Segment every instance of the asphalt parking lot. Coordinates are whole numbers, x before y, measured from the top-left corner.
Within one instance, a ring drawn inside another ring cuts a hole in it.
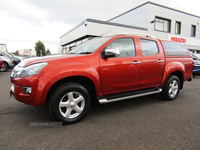
[[[91,108],[89,113],[84,120],[76,124],[61,126],[51,125],[55,121],[49,116],[47,108],[43,107],[35,109],[34,107],[26,105],[17,101],[12,97],[9,96],[10,86],[10,79],[11,69],[6,72],[0,72],[0,149],[20,149],[34,149],[38,150],[49,149],[61,149],[78,150],[82,149],[87,150],[110,150],[114,149],[137,150],[181,150],[185,149],[190,150],[200,150],[200,76],[195,77],[192,82],[185,82],[183,90],[181,90],[177,99],[173,101],[163,101],[159,94],[107,104],[101,105]]]

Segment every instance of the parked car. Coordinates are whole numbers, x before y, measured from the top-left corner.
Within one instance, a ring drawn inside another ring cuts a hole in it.
[[[11,80],[12,84],[11,89],[11,94],[19,101],[32,106],[42,106],[46,104],[48,105],[51,116],[57,121],[61,121],[65,124],[75,123],[85,117],[90,107],[92,102],[98,102],[102,104],[158,93],[161,93],[162,97],[167,100],[173,100],[178,96],[179,92],[183,87],[185,81],[191,81],[192,73],[194,62],[188,50],[180,43],[169,41],[165,41],[154,38],[144,36],[122,35],[115,35],[117,36],[95,38],[75,48],[66,55],[58,56],[50,56],[38,58],[32,58],[24,60],[15,67],[11,74]]]
[[[15,57],[19,59],[20,61],[24,60],[24,57],[17,56],[11,53],[7,52],[7,53],[13,57]]]
[[[199,54],[191,53],[192,56],[195,63],[194,62],[193,73],[193,77],[197,75],[200,75],[200,55]]]
[[[3,58],[2,60],[0,56],[0,71],[2,67],[3,69]]]
[[[1,69],[0,70],[1,71],[6,72],[4,71],[8,71],[6,70],[14,67],[14,62],[9,59],[9,58],[4,56],[0,56],[3,61],[3,65]]]
[[[6,52],[0,52],[0,56],[3,56],[8,58],[11,59],[12,62],[13,60],[14,66],[18,64],[21,60],[18,58],[13,56]]]

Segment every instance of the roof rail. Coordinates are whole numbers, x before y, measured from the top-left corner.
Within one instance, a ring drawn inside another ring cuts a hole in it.
[[[155,38],[154,36],[148,34],[142,33],[128,32],[130,33],[118,33],[115,35],[131,35],[142,36],[146,37]]]

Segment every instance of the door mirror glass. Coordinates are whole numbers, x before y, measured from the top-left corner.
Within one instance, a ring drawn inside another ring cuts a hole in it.
[[[118,48],[115,48],[111,49],[105,49],[105,53],[104,58],[115,57],[119,56],[120,53]]]

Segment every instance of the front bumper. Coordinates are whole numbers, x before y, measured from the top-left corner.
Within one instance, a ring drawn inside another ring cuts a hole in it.
[[[34,102],[36,91],[37,90],[36,85],[38,85],[39,76],[30,76],[32,77],[22,78],[14,78],[16,79],[11,78],[12,86],[11,84],[11,89],[10,93],[12,93],[12,94],[15,98],[16,99],[19,101],[24,103],[27,104],[31,105],[33,102],[34,104]],[[29,94],[24,94],[22,90],[22,88],[23,86],[27,86],[32,87],[33,91]]]
[[[15,66],[14,62],[10,62],[12,63],[9,63],[9,69],[15,68],[13,67]]]
[[[35,76],[31,76],[23,78],[11,78],[12,85],[11,86],[10,95],[15,97],[14,98],[17,100],[28,105],[37,106],[41,106],[45,105],[46,96],[48,91],[48,88],[45,92],[45,86],[50,80],[51,79],[45,76],[37,75],[33,75]],[[24,87],[26,87],[31,88],[31,92],[24,92]],[[28,93],[30,94],[27,94]]]
[[[200,75],[200,66],[194,66],[193,70],[193,74],[196,75]]]

